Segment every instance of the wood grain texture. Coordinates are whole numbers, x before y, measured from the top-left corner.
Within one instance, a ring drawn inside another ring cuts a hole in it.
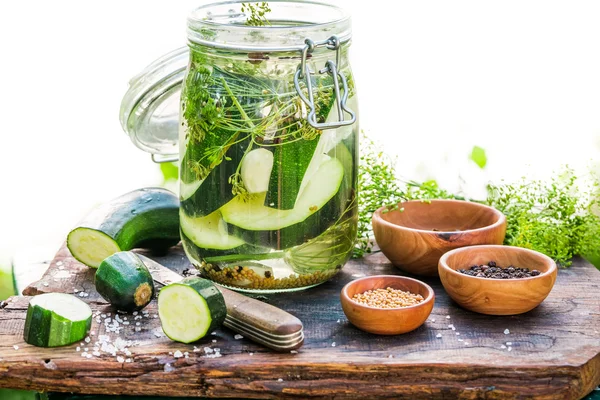
[[[382,251],[393,264],[407,273],[424,276],[438,276],[437,264],[440,257],[449,250],[470,245],[485,244],[502,244],[505,236],[506,228],[506,218],[502,213],[491,207],[472,202],[456,200],[441,200],[432,200],[428,203],[417,200],[398,203],[398,209],[384,212],[385,208],[381,208],[374,213],[372,220],[374,234]]]
[[[371,333],[385,335],[397,335],[413,331],[423,324],[429,316],[433,308],[435,297],[433,290],[430,286],[416,279],[401,276],[387,275],[378,275],[356,279],[346,284],[341,292],[340,299],[343,311],[350,322],[358,328]],[[359,294],[369,290],[384,289],[389,287],[421,295],[424,299],[421,303],[409,307],[390,309],[381,309],[359,304],[352,300],[355,294]]]
[[[540,253],[522,248],[507,246],[474,246],[454,250],[443,255],[439,262],[439,273],[441,282],[449,296],[461,306],[469,310],[490,315],[513,315],[527,312],[538,306],[548,295],[554,286],[557,274],[557,267],[555,262],[550,258]],[[457,272],[458,269],[467,269],[474,265],[486,265],[491,261],[495,261],[499,267],[507,267],[511,266],[541,271],[539,276],[520,279],[494,279],[473,277]]]
[[[13,298],[0,312],[0,387],[78,393],[177,396],[263,398],[305,398],[505,399],[579,399],[600,383],[600,313],[598,297],[600,290],[600,272],[582,260],[575,260],[573,267],[559,272],[555,289],[538,308],[520,316],[494,317],[473,313],[459,307],[449,299],[436,278],[424,279],[436,292],[436,304],[428,321],[415,331],[399,336],[378,336],[359,331],[346,320],[339,302],[340,289],[350,280],[366,275],[395,274],[399,272],[380,253],[359,261],[352,261],[331,281],[302,293],[273,295],[268,298],[269,302],[299,317],[305,325],[306,342],[297,354],[277,354],[244,339],[235,341],[232,332],[224,329],[195,344],[200,347],[220,347],[223,357],[209,359],[192,347],[153,336],[160,328],[158,319],[145,319],[139,334],[132,326],[120,333],[123,338],[139,341],[131,348],[133,363],[119,363],[111,356],[104,355],[88,360],[75,351],[75,345],[53,349],[40,349],[25,344],[21,338],[28,298]],[[92,271],[73,260],[63,247],[52,263],[44,279],[25,290],[28,295],[51,291],[73,292],[73,288],[84,289],[90,294],[86,300],[94,310],[109,312],[113,311],[93,290]],[[176,246],[168,256],[156,259],[180,272],[189,265],[180,248]],[[190,358],[175,359],[169,352],[190,351]],[[92,331],[97,335],[104,333],[104,326],[93,322]],[[147,307],[151,314],[156,314],[156,301]],[[500,347],[511,341],[511,351]],[[56,264],[62,260],[62,271]],[[164,369],[167,362],[173,369]]]

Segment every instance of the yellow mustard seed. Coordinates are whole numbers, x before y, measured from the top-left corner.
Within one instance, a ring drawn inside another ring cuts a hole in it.
[[[408,291],[404,291],[389,287],[385,289],[378,289],[365,291],[364,293],[358,293],[353,296],[352,300],[360,304],[361,304],[373,307],[386,309],[407,307],[418,304],[424,301],[424,298],[419,294],[415,294]]]

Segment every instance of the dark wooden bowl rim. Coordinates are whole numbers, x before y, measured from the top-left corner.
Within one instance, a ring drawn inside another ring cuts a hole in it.
[[[504,214],[495,208],[480,203],[463,200],[447,199],[432,199],[430,200],[411,200],[398,203],[399,206],[408,203],[424,203],[432,205],[443,202],[455,203],[456,205],[461,207],[466,206],[468,207],[473,206],[490,210],[498,217],[497,221],[492,224],[478,228],[468,229],[462,230],[458,233],[463,233],[478,232],[495,228],[503,224],[507,220]],[[383,218],[381,214],[389,206],[382,206],[374,212],[373,217],[383,224],[393,228],[402,229],[415,232],[435,234],[435,235],[442,234],[457,233],[456,231],[434,231],[408,227],[404,225],[396,224],[388,221]],[[390,210],[389,213],[394,212],[402,212],[398,210]]]
[[[549,257],[544,254],[537,251],[516,246],[498,245],[475,245],[473,246],[467,246],[451,250],[445,253],[440,259],[439,263],[445,270],[450,271],[451,274],[463,278],[487,281],[501,281],[505,282],[516,281],[528,281],[538,279],[550,274],[554,273],[557,269],[556,263]],[[507,249],[514,252],[525,252],[539,256],[547,260],[549,266],[548,270],[540,273],[540,275],[525,278],[511,279],[487,278],[472,276],[463,274],[448,266],[447,259],[459,252],[468,252],[475,251],[482,248],[496,248]]]

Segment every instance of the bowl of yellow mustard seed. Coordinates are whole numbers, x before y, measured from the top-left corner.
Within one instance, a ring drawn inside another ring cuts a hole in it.
[[[395,335],[410,332],[421,326],[428,318],[433,308],[435,296],[432,287],[418,280],[402,276],[388,275],[378,275],[357,279],[346,284],[342,290],[340,297],[343,310],[349,321],[358,328],[371,333],[385,335]]]

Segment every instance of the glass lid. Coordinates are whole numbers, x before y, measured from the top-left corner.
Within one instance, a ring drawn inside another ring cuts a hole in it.
[[[152,63],[136,76],[129,81],[129,87],[122,101],[120,111],[120,119],[121,125],[132,141],[137,147],[152,154],[154,161],[162,161],[177,160],[179,149],[178,145],[180,98],[181,88],[189,58],[189,50],[187,46],[170,52]]]

